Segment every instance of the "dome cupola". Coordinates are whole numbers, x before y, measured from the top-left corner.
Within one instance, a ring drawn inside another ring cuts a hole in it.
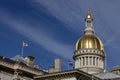
[[[73,58],[75,61],[75,69],[79,69],[85,72],[87,72],[91,74],[95,73],[99,73],[104,71],[104,58],[105,60],[104,50],[102,42],[95,34],[92,22],[93,22],[93,19],[91,14],[89,10],[85,19],[85,25],[86,27],[84,31],[84,35],[78,39],[78,41],[76,42],[74,55]]]
[[[80,37],[75,46],[75,51],[79,50],[80,49],[97,49],[101,51],[103,51],[104,50],[102,42],[94,33],[94,29],[92,23],[93,19],[91,14],[89,10],[88,13],[85,19],[86,25],[86,27],[84,31],[84,35],[81,37]]]

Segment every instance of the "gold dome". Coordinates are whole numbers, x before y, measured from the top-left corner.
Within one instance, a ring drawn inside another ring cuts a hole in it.
[[[78,40],[75,47],[75,51],[79,50],[80,49],[97,49],[101,51],[104,51],[103,45],[100,39],[96,36],[95,37],[94,30],[92,23],[93,19],[91,14],[90,11],[91,10],[89,10],[85,19],[86,23],[86,27],[84,31],[84,35]]]
[[[79,50],[80,49],[97,49],[101,51],[103,51],[104,50],[103,45],[101,41],[98,37],[93,34],[86,34],[80,38],[77,42],[75,47],[75,51]]]

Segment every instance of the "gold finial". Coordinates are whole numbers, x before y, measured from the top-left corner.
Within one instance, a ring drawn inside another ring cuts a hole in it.
[[[88,12],[86,16],[85,21],[92,21],[93,20],[92,16],[90,12],[90,10],[88,10]]]

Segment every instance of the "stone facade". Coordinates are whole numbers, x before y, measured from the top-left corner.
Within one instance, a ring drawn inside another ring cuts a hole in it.
[[[41,70],[40,70],[37,68],[32,66],[28,66],[25,62],[19,60],[17,61],[11,59],[1,56],[0,57],[0,79],[3,80],[19,80],[17,79],[22,80],[32,80],[35,78],[32,78],[36,75],[40,75],[45,74],[45,72]]]
[[[120,66],[114,66],[111,71],[111,72],[115,74],[120,75]]]

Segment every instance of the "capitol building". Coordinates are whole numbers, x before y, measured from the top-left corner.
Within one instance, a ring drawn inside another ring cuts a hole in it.
[[[73,57],[75,63],[74,68],[74,69],[63,71],[61,69],[61,60],[58,58],[55,59],[54,66],[51,66],[48,71],[40,70],[37,65],[34,64],[34,57],[32,56],[28,56],[25,58],[22,57],[18,55],[12,58],[7,58],[3,56],[0,56],[0,80],[120,80],[120,67],[118,66],[112,68],[111,71],[106,71],[105,66],[105,62],[106,56],[104,50],[104,45],[98,36],[95,35],[95,31],[93,25],[93,18],[90,12],[89,10],[85,18],[85,24],[84,35],[80,37],[76,43],[74,53],[72,57]]]

